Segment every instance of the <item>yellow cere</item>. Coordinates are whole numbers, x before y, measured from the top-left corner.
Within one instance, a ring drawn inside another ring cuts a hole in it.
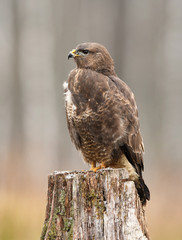
[[[79,56],[80,55],[76,54],[76,49],[74,49],[70,52],[75,56]]]

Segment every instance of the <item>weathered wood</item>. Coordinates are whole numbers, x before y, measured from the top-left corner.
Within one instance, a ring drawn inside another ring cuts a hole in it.
[[[128,180],[128,172],[124,169],[103,169],[105,170],[100,170],[95,173],[90,171],[80,172],[55,172],[49,176],[48,183],[48,195],[45,221],[41,238],[43,240],[61,240],[66,239],[83,240],[90,240],[95,239],[102,240],[126,240],[149,239],[146,223],[144,210],[142,206],[133,182]]]

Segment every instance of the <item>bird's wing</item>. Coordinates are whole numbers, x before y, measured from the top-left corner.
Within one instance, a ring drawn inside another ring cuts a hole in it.
[[[144,168],[143,163],[143,158],[144,146],[142,137],[140,132],[139,125],[138,112],[135,100],[134,95],[128,86],[121,80],[118,77],[112,76],[110,78],[113,83],[116,87],[120,94],[121,103],[120,103],[123,110],[121,112],[120,110],[121,117],[127,125],[125,129],[126,132],[123,144],[123,149],[127,158],[130,162],[135,168],[137,172],[141,177],[141,173]]]
[[[120,103],[118,103],[121,107],[120,113],[120,117],[122,118],[124,123],[126,124],[125,129],[126,133],[125,134],[124,140],[122,143],[121,148],[128,160],[132,165],[135,169],[139,177],[137,181],[135,183],[142,202],[145,206],[147,200],[151,199],[150,198],[150,192],[144,181],[142,177],[142,171],[144,170],[143,159],[143,155],[144,149],[143,140],[140,132],[139,125],[138,112],[136,104],[133,93],[130,89],[123,81],[118,78],[114,76],[110,76],[111,83],[110,81],[111,85],[115,85],[117,90],[113,91],[115,92],[119,91],[120,93]]]

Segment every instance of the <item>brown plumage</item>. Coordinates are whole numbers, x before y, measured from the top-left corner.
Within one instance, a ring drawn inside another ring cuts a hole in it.
[[[68,83],[64,83],[67,121],[71,138],[77,149],[82,152],[84,160],[89,163],[94,171],[104,167],[112,167],[116,168],[123,167],[128,170],[130,179],[134,181],[140,197],[142,204],[146,204],[146,200],[150,199],[150,193],[142,178],[143,164],[143,153],[144,149],[142,137],[139,128],[139,124],[138,113],[134,95],[128,86],[121,80],[117,76],[114,69],[114,63],[110,55],[105,47],[97,43],[84,43],[79,45],[69,53],[68,58],[74,58],[77,67],[69,73]],[[97,168],[96,163],[101,163]]]

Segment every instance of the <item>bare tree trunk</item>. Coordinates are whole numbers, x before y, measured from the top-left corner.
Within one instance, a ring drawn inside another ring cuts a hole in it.
[[[54,239],[58,240],[67,239],[81,240],[82,239],[89,240],[93,239],[122,240],[149,239],[145,218],[145,214],[133,182],[128,180],[128,172],[124,169],[104,169],[95,173],[90,171],[80,172],[55,172],[49,176],[48,183],[48,195],[45,221],[41,238],[43,240]]]

